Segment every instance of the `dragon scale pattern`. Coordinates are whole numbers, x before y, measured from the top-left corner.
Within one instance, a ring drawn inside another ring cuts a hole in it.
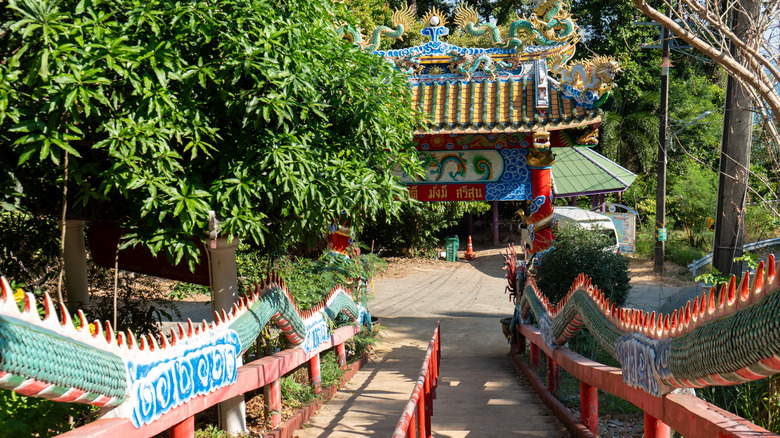
[[[160,344],[154,335],[137,337],[131,332],[115,332],[108,322],[90,324],[82,311],[78,311],[75,325],[67,309],[60,307],[60,318],[55,315],[55,306],[47,293],[44,297],[44,319],[40,319],[33,294],[25,293],[24,310],[20,311],[7,281],[3,277],[0,295],[0,388],[14,391],[23,395],[45,398],[56,401],[81,403],[116,408],[110,415],[130,418],[136,427],[150,423],[169,410],[196,396],[231,384],[235,381],[242,354],[254,341],[267,323],[273,322],[291,344],[310,352],[331,337],[325,319],[335,319],[340,312],[353,322],[371,324],[367,309],[353,298],[350,291],[338,286],[332,289],[327,298],[309,310],[301,311],[278,275],[271,274],[235,305],[230,312],[215,312],[214,322],[195,324],[189,319],[186,327],[180,323],[167,335],[159,334]]]
[[[517,305],[515,322],[530,322],[530,312],[538,319],[543,338],[550,349],[563,345],[585,326],[602,348],[621,363],[624,382],[659,397],[675,388],[731,385],[764,378],[780,372],[780,280],[774,256],[770,256],[766,266],[760,262],[752,286],[747,272],[738,285],[734,276],[718,290],[714,287],[670,314],[658,314],[630,308],[623,308],[611,303],[586,275],[580,274],[565,297],[556,305],[551,304],[530,275],[526,280],[521,296],[517,296],[523,271],[511,266],[516,260],[513,253],[506,258],[510,295]]]

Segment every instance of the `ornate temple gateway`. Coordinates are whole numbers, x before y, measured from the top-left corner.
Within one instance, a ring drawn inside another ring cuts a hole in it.
[[[568,65],[581,35],[564,2],[547,0],[538,3],[533,16],[514,21],[506,32],[491,23],[479,23],[476,10],[462,4],[455,10],[454,22],[465,32],[474,36],[489,35],[494,47],[486,48],[457,47],[442,40],[449,32],[446,17],[434,8],[422,18],[427,25],[421,32],[431,40],[421,45],[399,50],[378,50],[381,35],[399,39],[415,18],[412,8],[393,13],[394,28],[382,26],[374,31],[368,43],[359,32],[345,26],[340,28],[339,33],[365,49],[385,58],[408,76],[414,109],[426,117],[426,124],[415,132],[416,148],[423,153],[426,174],[424,180],[402,175],[412,197],[421,201],[529,201],[531,214],[527,222],[535,253],[546,249],[552,240],[551,169],[555,159],[551,148],[594,145],[598,143],[598,128],[603,113],[599,108],[609,96],[614,76],[620,69],[618,63],[608,58],[598,57],[573,65]]]

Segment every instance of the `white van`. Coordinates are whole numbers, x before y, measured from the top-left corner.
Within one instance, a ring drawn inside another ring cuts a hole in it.
[[[619,253],[619,239],[617,231],[610,217],[603,214],[575,207],[554,206],[555,220],[567,224],[571,224],[589,230],[596,230],[610,241],[610,250],[614,253]]]

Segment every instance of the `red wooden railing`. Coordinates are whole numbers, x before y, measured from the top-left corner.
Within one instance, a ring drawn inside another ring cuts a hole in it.
[[[671,429],[689,438],[734,437],[780,437],[744,419],[704,401],[693,395],[671,393],[662,397],[656,397],[641,390],[629,386],[622,381],[622,370],[592,361],[564,347],[557,347],[551,352],[545,345],[538,329],[531,325],[518,324],[512,350],[518,353],[525,353],[527,339],[530,349],[529,353],[531,366],[539,368],[541,352],[547,356],[547,383],[546,388],[535,372],[516,355],[512,357],[543,399],[563,422],[574,437],[595,437],[598,432],[598,389],[603,390],[630,402],[644,411],[644,438],[669,438]],[[558,389],[558,366],[580,381],[581,417],[578,421],[554,396]]]
[[[394,431],[393,438],[407,438],[412,437],[429,438],[431,434],[431,423],[430,418],[433,413],[433,400],[436,396],[436,389],[438,385],[439,366],[441,354],[440,335],[440,323],[437,321],[433,336],[429,344],[417,383]]]
[[[339,364],[343,369],[345,365],[344,343],[360,331],[360,327],[350,325],[334,330],[329,342],[325,342],[318,347],[316,351],[305,352],[302,348],[287,349],[273,355],[261,358],[238,368],[236,382],[229,386],[220,388],[209,394],[195,397],[184,404],[172,409],[150,424],[137,428],[126,418],[100,419],[59,436],[62,437],[103,437],[110,436],[114,438],[127,437],[151,437],[168,430],[170,437],[194,437],[195,427],[194,416],[214,405],[259,388],[265,388],[265,392],[271,412],[271,428],[278,427],[281,419],[277,414],[281,409],[280,378],[308,361],[310,366],[319,366],[319,353],[336,347]],[[319,369],[310,370],[316,388],[319,383]]]

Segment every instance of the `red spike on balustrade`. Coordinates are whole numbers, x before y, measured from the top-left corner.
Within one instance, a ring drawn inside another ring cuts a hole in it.
[[[700,311],[699,316],[700,318],[705,316],[707,308],[707,296],[706,292],[703,292],[701,297],[700,306]]]
[[[163,334],[161,334],[161,339],[160,348],[164,350],[168,348],[168,342],[167,337]]]
[[[237,315],[239,311],[238,305],[235,303],[233,303],[232,309],[232,313],[233,315]]]
[[[749,271],[746,271],[740,284],[740,292],[739,297],[741,302],[746,302],[750,297],[750,275]]]
[[[53,308],[54,310],[54,305],[52,300],[48,293],[44,293],[44,316],[43,320],[47,321],[54,315]]]
[[[716,310],[717,308],[715,300],[716,290],[716,286],[713,285],[711,289],[709,294],[708,307],[708,312],[709,314],[713,314]]]
[[[225,309],[222,309],[222,318],[220,322],[226,322],[230,319],[228,314]],[[236,316],[235,313],[233,314],[234,318]]]
[[[10,291],[10,286],[4,276],[0,280],[0,300],[4,301],[8,301],[13,295]]]
[[[70,314],[65,307],[66,306],[60,306],[61,322],[62,327],[67,326],[71,326],[72,322]]]
[[[676,330],[677,328],[677,310],[675,310],[672,314],[670,321],[670,326],[671,330]]]
[[[729,282],[728,289],[727,302],[729,306],[733,305],[735,303],[737,295],[736,294],[736,276],[732,275]]]
[[[773,284],[775,279],[776,271],[775,257],[773,253],[768,256],[767,265],[767,279],[770,284]]]
[[[718,298],[717,308],[719,309],[723,309],[725,304],[727,294],[728,294],[727,286],[725,283],[721,288]]]
[[[181,322],[177,322],[177,324],[179,331],[179,336],[178,334],[179,339],[183,339],[185,336],[186,335],[185,330]]]
[[[158,347],[157,342],[154,336],[151,333],[147,335],[147,336],[149,340],[149,347],[150,351],[154,351],[158,350]]]
[[[92,325],[95,329],[95,333],[93,334],[93,338],[97,338],[103,335],[102,330],[101,323],[97,320],[95,320],[92,324]]]
[[[753,296],[756,297],[760,296],[763,292],[764,284],[764,267],[765,269],[764,260],[760,261],[756,271],[756,277],[754,281],[753,292]]]
[[[88,330],[89,332],[87,319],[84,313],[80,308],[77,312],[77,315],[79,327],[79,331],[83,330],[87,330],[88,333]]]
[[[689,300],[686,304],[685,309],[685,316],[686,326],[689,322],[691,317],[691,303]]]
[[[196,330],[191,319],[188,318],[187,322],[188,324],[187,336],[191,338],[194,334],[195,334]]]
[[[179,340],[178,337],[177,331],[172,326],[170,336],[171,340],[170,344],[171,346],[175,346]]]
[[[127,333],[127,345],[129,349],[137,348],[137,344],[136,339],[133,333],[128,328]]]
[[[31,313],[32,310],[36,310],[33,316],[37,319],[39,319],[36,306],[35,301],[34,295],[28,292],[24,296],[24,313]]]
[[[664,326],[663,328],[664,332],[668,332],[669,331],[671,326],[671,321],[670,323],[671,316],[668,314],[667,313],[664,319]]]
[[[651,330],[655,330],[656,326],[656,313],[654,310],[650,315],[648,326]]]
[[[110,323],[111,322],[106,321],[105,324],[105,336],[106,340],[109,344],[113,343],[114,339],[114,334],[113,329]]]
[[[119,332],[118,334],[117,332],[117,340],[116,338],[117,345],[121,347],[121,346],[125,345],[125,335],[123,332]]]
[[[140,337],[139,350],[142,351],[146,350],[146,338],[143,336]]]
[[[698,319],[699,315],[699,297],[697,296],[694,301],[691,311],[692,311],[692,316],[695,322]]]
[[[219,311],[217,310],[215,310],[214,313],[214,319],[221,324],[223,322],[222,317]]]

